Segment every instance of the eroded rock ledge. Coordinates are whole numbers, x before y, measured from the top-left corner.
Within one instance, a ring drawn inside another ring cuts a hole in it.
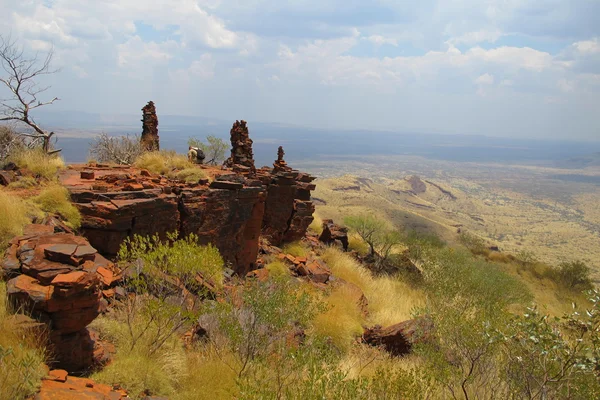
[[[310,198],[310,192],[315,189],[314,177],[288,167],[283,160],[283,150],[279,152],[274,168],[264,167],[255,171],[246,121],[236,122],[232,129],[232,156],[221,170],[204,166],[206,172],[213,177],[213,181],[204,180],[191,184],[172,180],[136,168],[101,166],[74,166],[60,175],[61,183],[69,189],[73,201],[83,216],[81,232],[99,252],[109,257],[115,256],[123,240],[134,235],[158,235],[164,238],[168,232],[177,232],[182,236],[196,234],[203,244],[213,243],[224,258],[238,274],[243,275],[256,268],[260,235],[266,237],[272,244],[277,245],[302,238],[313,219],[314,206]]]

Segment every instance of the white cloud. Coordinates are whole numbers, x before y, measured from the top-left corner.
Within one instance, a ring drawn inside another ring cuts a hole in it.
[[[490,31],[486,30],[478,30],[480,31],[468,32],[463,34],[459,36],[450,38],[447,42],[454,45],[463,44],[468,45],[472,45],[484,42],[494,43],[500,38],[505,35],[499,30],[494,30]]]
[[[383,36],[379,35],[372,35],[364,38],[377,46],[381,46],[385,44],[387,44],[398,47],[398,43],[397,39],[391,38],[387,38]]]
[[[600,53],[600,42],[597,37],[592,40],[580,41],[573,44],[573,45],[580,53],[587,54],[596,54]]]
[[[557,84],[558,87],[561,91],[566,92],[572,92],[574,89],[574,84],[573,82],[566,79],[560,79]]]
[[[477,78],[476,78],[474,82],[479,85],[492,85],[494,82],[494,76],[487,73],[481,75]]]

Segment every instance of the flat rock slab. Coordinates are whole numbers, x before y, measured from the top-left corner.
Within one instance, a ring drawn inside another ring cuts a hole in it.
[[[217,189],[235,190],[239,190],[243,188],[243,184],[241,183],[226,181],[215,181],[210,184],[210,188]]]

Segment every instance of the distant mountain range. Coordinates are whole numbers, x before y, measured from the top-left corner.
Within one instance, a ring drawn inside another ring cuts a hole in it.
[[[560,168],[575,169],[583,169],[581,168],[600,166],[600,152],[596,153],[585,155],[577,157],[573,157],[565,160],[561,160],[556,163],[556,166]]]
[[[548,165],[556,164],[561,160],[582,160],[577,162],[566,161],[564,165],[586,165],[600,160],[599,156],[586,156],[592,152],[600,152],[600,142],[546,141],[527,139],[502,138],[471,135],[451,135],[355,130],[337,130],[310,128],[291,125],[248,121],[251,137],[255,143],[255,158],[258,165],[270,165],[276,157],[276,151],[279,144],[285,148],[287,161],[318,159],[326,157],[351,157],[356,160],[365,155],[414,155],[435,159],[462,162],[487,162],[541,164]],[[63,148],[63,155],[68,162],[81,162],[87,160],[87,150],[93,137],[102,132],[114,135],[141,133],[141,116],[121,114],[109,115],[92,113],[59,111],[55,112],[45,111],[38,114],[38,123],[57,131],[58,146]],[[229,131],[233,122],[203,117],[159,115],[159,131],[162,148],[183,152],[187,151],[187,141],[189,137],[203,138],[210,133],[229,141]]]

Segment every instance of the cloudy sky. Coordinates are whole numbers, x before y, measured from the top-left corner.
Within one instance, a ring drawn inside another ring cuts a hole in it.
[[[600,140],[600,0],[581,0],[205,0],[0,0],[0,32],[18,38],[28,51],[43,51],[55,46],[54,64],[61,71],[50,78],[53,93],[62,99],[54,109],[110,113],[135,114],[150,98],[156,102],[159,113],[287,123],[326,128],[392,129],[405,132],[460,133],[500,136]]]

